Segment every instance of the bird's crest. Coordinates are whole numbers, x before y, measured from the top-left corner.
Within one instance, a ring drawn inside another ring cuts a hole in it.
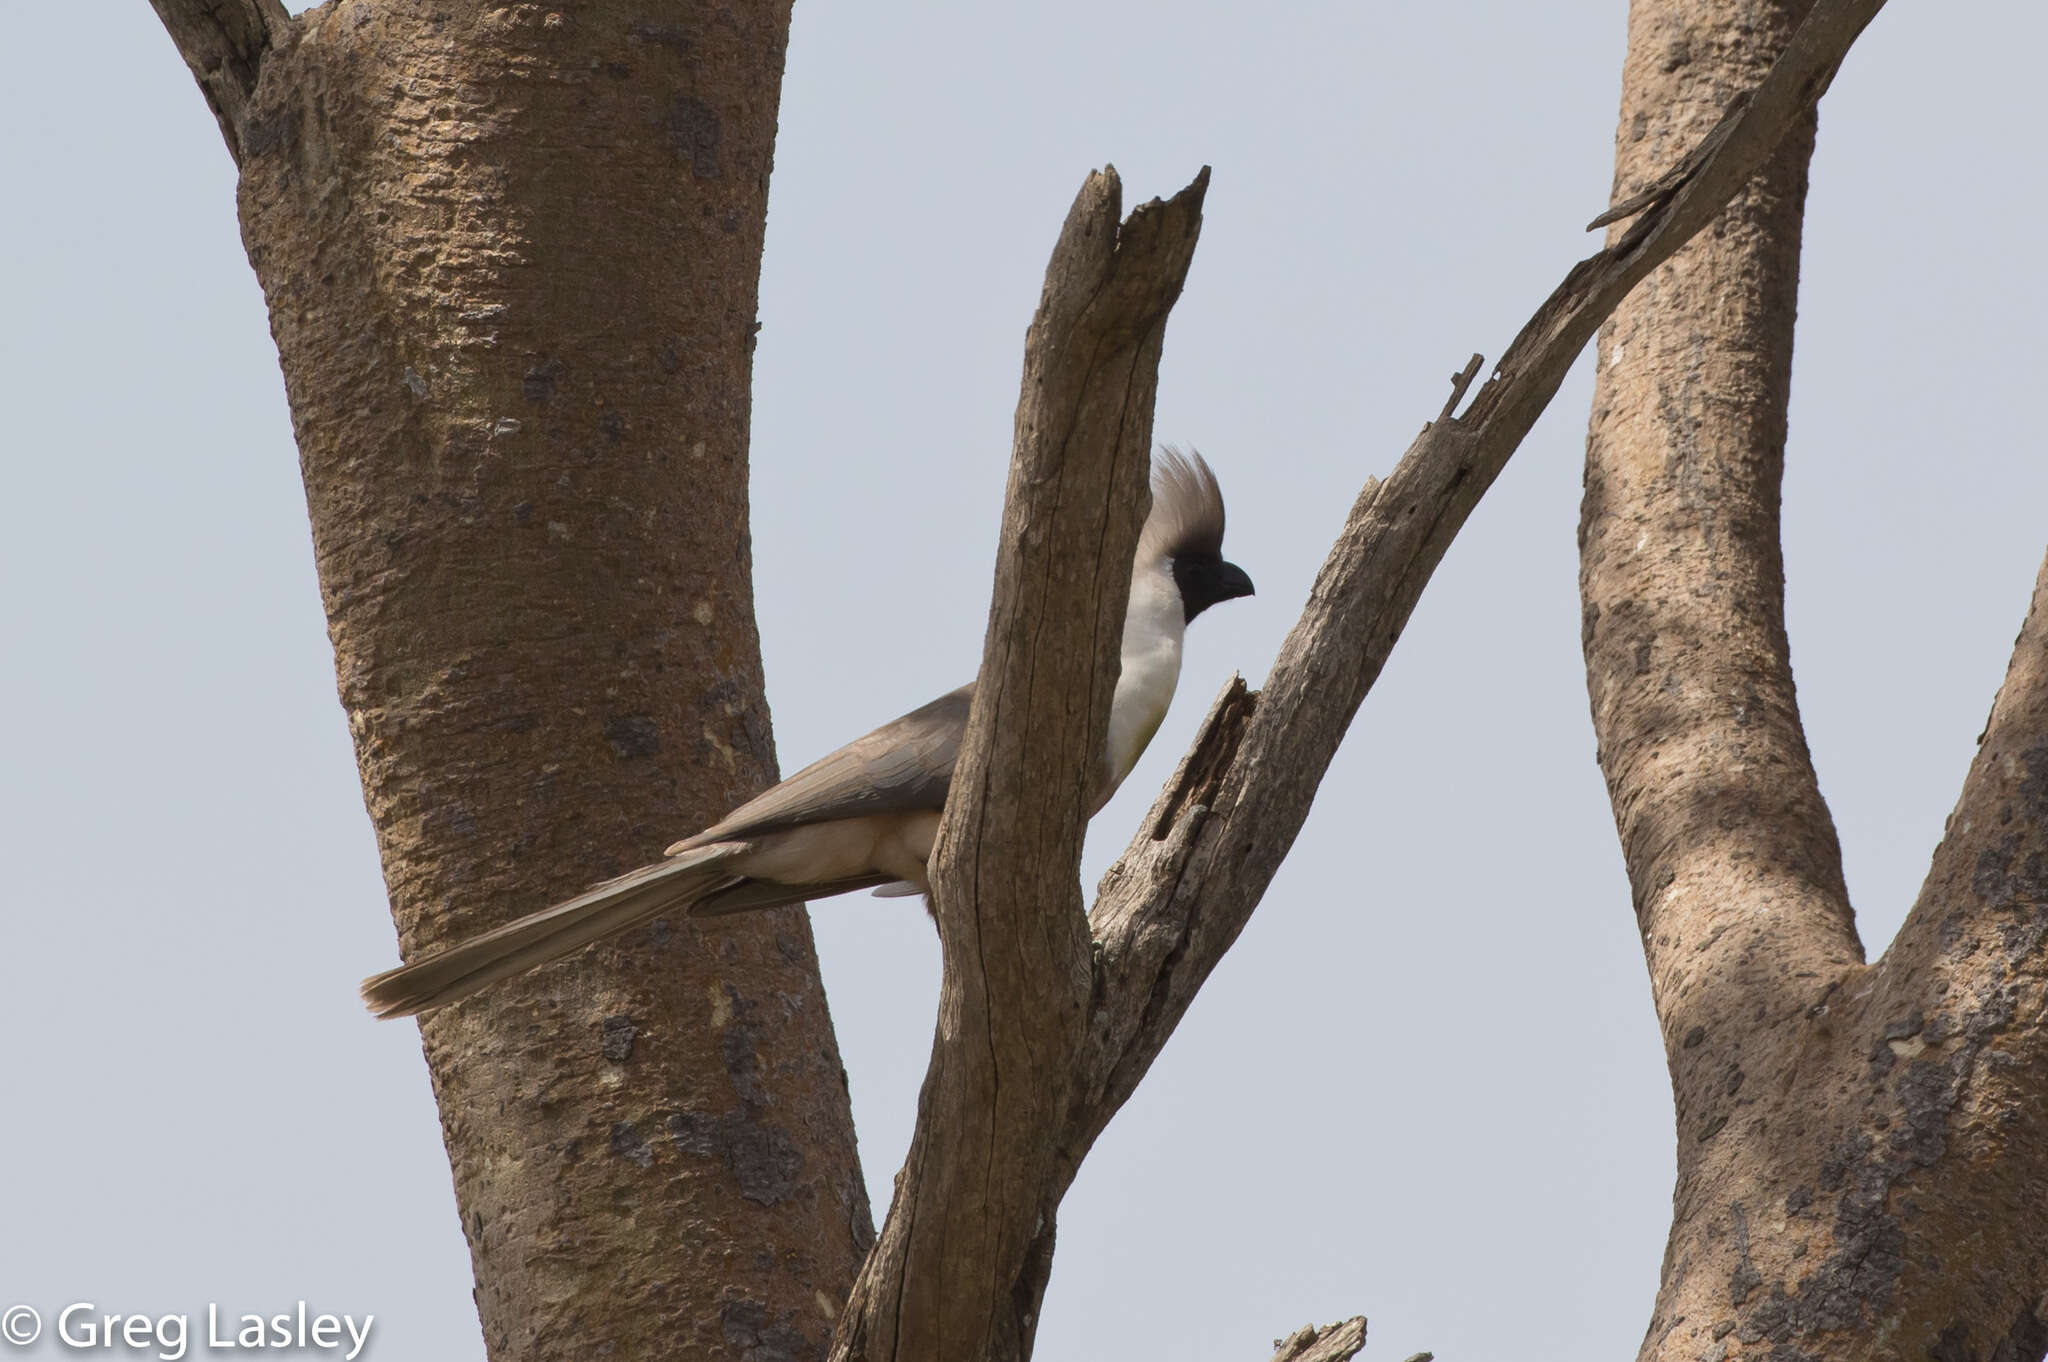
[[[1220,558],[1225,526],[1225,507],[1216,476],[1199,453],[1163,445],[1153,462],[1152,479],[1153,505],[1141,535],[1139,557],[1145,559],[1190,557],[1195,558]]]

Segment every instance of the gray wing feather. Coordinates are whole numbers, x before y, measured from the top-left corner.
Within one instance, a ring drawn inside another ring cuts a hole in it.
[[[725,840],[750,837],[836,819],[942,809],[963,736],[975,684],[971,682],[843,746],[735,810],[718,823],[669,848],[670,854]]]

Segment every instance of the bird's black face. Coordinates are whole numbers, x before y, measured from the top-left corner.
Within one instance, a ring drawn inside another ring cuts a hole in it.
[[[1254,586],[1248,575],[1236,565],[1217,556],[1178,555],[1172,561],[1173,577],[1183,602],[1185,621],[1191,621],[1210,606],[1223,601],[1254,594]]]

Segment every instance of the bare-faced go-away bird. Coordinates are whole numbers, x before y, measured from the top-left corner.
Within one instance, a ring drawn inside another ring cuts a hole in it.
[[[871,887],[882,896],[930,892],[926,866],[966,726],[974,686],[971,682],[849,743],[667,849],[666,859],[600,884],[569,900],[364,981],[361,992],[368,1007],[380,1017],[410,1016],[450,1004],[490,984],[568,955],[591,943],[665,914],[714,915],[783,906]],[[1211,605],[1253,593],[1250,576],[1221,556],[1226,514],[1216,478],[1204,460],[1168,449],[1154,462],[1153,503],[1136,552],[1105,751],[1089,814],[1099,811],[1134,766],[1163,720],[1180,676],[1184,627]]]

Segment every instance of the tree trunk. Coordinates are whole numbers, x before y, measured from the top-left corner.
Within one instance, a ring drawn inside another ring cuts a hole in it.
[[[291,403],[337,671],[402,944],[408,955],[471,935],[646,860],[776,776],[751,599],[746,453],[758,275],[788,3],[447,6],[427,0],[337,0],[292,22],[269,0],[226,5],[157,0],[240,160],[242,232],[267,300]],[[820,1356],[872,1234],[843,1079],[805,914],[789,910],[715,923],[662,922],[433,1016],[422,1026],[492,1358]],[[244,16],[223,42],[254,28],[268,44],[213,66],[192,31],[228,9]]]
[[[1785,637],[1778,515],[1806,170],[1814,136],[1807,121],[1713,227],[1648,278],[1603,330],[1589,441],[1581,536],[1585,650],[1599,754],[1616,814],[1674,1087],[1679,1155],[1673,1224],[1643,1358],[2035,1359],[2048,1345],[2041,1309],[2048,1268],[2048,1143],[2038,1139],[2048,1095],[2048,1050],[2041,1032],[2048,879],[2048,604],[2038,595],[1997,712],[1919,906],[1884,961],[1864,966],[1832,827],[1802,735]],[[1617,152],[1617,196],[1655,178],[1780,51],[1809,5],[1802,0],[1639,0],[1633,5]]]

